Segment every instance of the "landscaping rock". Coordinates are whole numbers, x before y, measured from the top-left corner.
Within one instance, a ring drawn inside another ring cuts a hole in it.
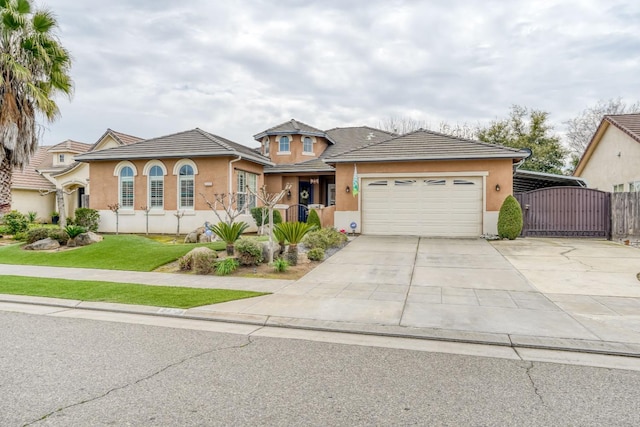
[[[103,237],[93,232],[89,232],[83,233],[68,241],[67,246],[72,246],[70,247],[77,246],[85,246],[102,241]],[[69,245],[72,240],[74,244],[73,246]]]
[[[60,246],[59,242],[50,238],[46,238],[35,242],[31,244],[25,245],[24,250],[51,250],[59,248]]]
[[[263,242],[261,243],[262,247],[262,252],[263,260],[265,260],[265,262],[270,259],[269,254],[269,242],[267,241],[268,242]],[[272,250],[273,258],[276,258],[280,253],[281,248],[279,244],[277,242],[273,242],[273,246]]]
[[[201,240],[201,236],[205,234],[205,227],[199,227],[186,235],[184,242],[185,243],[197,243]]]

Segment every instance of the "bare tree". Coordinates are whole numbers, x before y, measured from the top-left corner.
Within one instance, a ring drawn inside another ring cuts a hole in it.
[[[55,192],[56,198],[56,203],[58,207],[59,217],[60,215],[59,221],[60,225],[63,229],[67,224],[66,208],[65,206],[64,195],[68,195],[72,194],[77,191],[77,189],[71,190],[64,190],[61,188],[57,188],[54,190],[39,190],[40,195],[44,196],[49,194]]]
[[[630,104],[625,103],[621,97],[609,99],[608,101],[600,100],[596,104],[585,109],[574,118],[563,123],[567,126],[566,143],[571,152],[575,162],[582,154],[591,140],[604,116],[609,115],[636,113],[640,112],[640,101]]]
[[[268,213],[269,223],[273,228],[273,211],[276,205],[281,201],[291,188],[291,184],[289,183],[278,193],[268,193],[266,185],[264,185],[256,192],[252,191],[247,185],[247,191],[261,201],[264,205]],[[269,264],[273,263],[273,232],[269,232],[269,258],[268,260]],[[263,227],[264,225],[264,219],[265,215],[263,213],[262,217]]]
[[[400,135],[422,129],[435,131],[444,134],[459,138],[470,139],[476,139],[480,125],[472,125],[466,122],[456,122],[453,126],[446,121],[441,121],[437,127],[432,126],[430,122],[426,120],[419,120],[408,117],[400,117],[392,116],[379,123],[378,127],[383,130],[396,133]]]
[[[383,130],[401,135],[407,133],[412,132],[419,129],[426,129],[430,127],[429,122],[422,120],[418,120],[408,117],[401,117],[391,116],[379,122],[378,127]]]
[[[201,195],[205,202],[218,218],[220,222],[225,222],[230,225],[234,223],[235,219],[243,213],[241,210],[238,210],[237,205],[238,198],[236,193],[218,193],[214,194],[214,202],[209,201],[203,193],[198,193]],[[225,213],[225,219],[217,212],[220,207]]]
[[[120,234],[119,233],[119,216],[120,204],[118,203],[114,203],[116,204],[109,204],[108,207],[115,215],[116,217],[116,235]]]

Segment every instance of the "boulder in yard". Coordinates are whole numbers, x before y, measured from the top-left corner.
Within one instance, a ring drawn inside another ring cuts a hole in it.
[[[24,250],[51,250],[56,249],[60,247],[59,241],[49,238],[44,238],[46,239],[39,240],[31,244],[25,245]]]
[[[277,255],[279,255],[281,249],[279,244],[277,242],[273,242],[273,247],[271,248],[271,252],[274,258],[270,258],[269,247],[269,243],[268,241],[260,243],[262,244],[262,251],[263,261],[264,259],[266,263],[266,260],[273,259],[277,258]]]
[[[74,240],[75,246],[85,246],[102,241],[103,237],[93,232],[89,231],[90,232],[83,233],[70,240]],[[69,242],[68,245],[69,247]]]
[[[201,240],[201,235],[205,234],[205,227],[199,227],[186,235],[184,242],[185,243],[197,243]]]

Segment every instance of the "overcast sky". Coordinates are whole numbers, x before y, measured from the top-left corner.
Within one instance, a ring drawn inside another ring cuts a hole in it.
[[[640,2],[632,0],[577,0],[573,1],[379,0],[182,0],[40,0],[58,16],[61,42],[72,52],[75,93],[71,101],[59,99],[62,118],[47,127],[41,143],[48,145],[71,139],[93,144],[107,128],[148,138],[198,127],[250,146],[256,146],[252,136],[291,117],[322,129],[353,125],[376,125],[391,116],[430,121],[436,129],[441,120],[485,124],[493,119],[506,117],[512,104],[548,111],[557,131],[563,131],[562,123],[599,100],[621,97],[630,103],[640,98]]]

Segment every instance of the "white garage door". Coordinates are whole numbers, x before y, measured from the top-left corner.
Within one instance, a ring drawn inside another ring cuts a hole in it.
[[[474,237],[482,234],[483,181],[482,177],[453,177],[399,178],[363,178],[361,187],[362,201],[362,232],[366,234],[389,235],[412,235],[429,236]]]

